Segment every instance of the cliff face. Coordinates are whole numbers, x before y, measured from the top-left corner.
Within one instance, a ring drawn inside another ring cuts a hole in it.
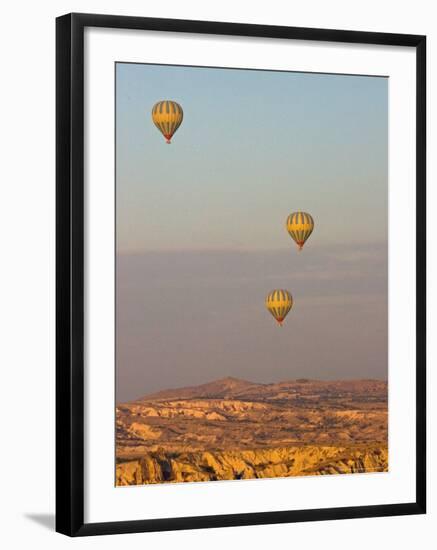
[[[256,384],[229,378],[200,386],[160,392],[117,407],[116,424],[117,485],[194,481],[202,481],[323,474],[386,471],[388,467],[387,436],[387,383],[379,381],[369,380],[326,382],[306,380],[289,381],[275,384]]]
[[[251,451],[203,452],[174,454],[162,453],[147,453],[140,459],[117,463],[116,478],[116,485],[131,485],[170,482],[185,482],[283,477],[313,475],[340,474],[388,471],[388,455],[387,448],[383,446],[365,447],[335,447],[306,446],[270,449],[259,449]]]

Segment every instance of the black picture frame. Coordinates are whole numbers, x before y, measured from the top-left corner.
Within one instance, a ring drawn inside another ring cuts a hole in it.
[[[57,135],[56,158],[56,277],[56,490],[56,531],[71,536],[79,536],[265,524],[419,514],[426,512],[426,268],[426,36],[275,26],[73,13],[56,19],[56,131]],[[406,503],[335,508],[156,519],[100,523],[84,523],[84,31],[85,27],[98,27],[222,35],[400,46],[415,49],[417,65],[416,80],[416,229],[417,233],[416,250],[416,343],[416,501]]]

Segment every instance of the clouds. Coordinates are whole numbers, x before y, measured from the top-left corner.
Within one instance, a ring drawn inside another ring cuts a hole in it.
[[[355,246],[347,245],[308,249],[299,254],[291,248],[281,251],[234,252],[194,251],[135,254],[120,254],[117,259],[117,388],[120,399],[133,398],[138,394],[167,387],[170,378],[173,386],[199,383],[226,375],[232,375],[256,381],[272,381],[296,377],[342,378],[387,376],[387,261],[385,245],[369,245]],[[264,298],[268,291],[277,287],[287,288],[293,293],[295,304],[282,331],[277,329],[264,307]]]

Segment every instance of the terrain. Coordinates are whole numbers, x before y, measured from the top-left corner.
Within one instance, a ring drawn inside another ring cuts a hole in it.
[[[301,379],[269,384],[260,384],[229,377],[198,386],[167,390],[145,396],[135,401],[119,404],[116,409],[116,485],[281,477],[363,472],[380,472],[388,470],[387,425],[387,382],[378,380],[357,380],[325,381]]]

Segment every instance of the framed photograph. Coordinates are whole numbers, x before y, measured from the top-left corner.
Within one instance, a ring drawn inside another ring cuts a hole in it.
[[[201,528],[425,513],[425,138],[425,36],[69,13],[57,19],[57,531],[72,536]]]

